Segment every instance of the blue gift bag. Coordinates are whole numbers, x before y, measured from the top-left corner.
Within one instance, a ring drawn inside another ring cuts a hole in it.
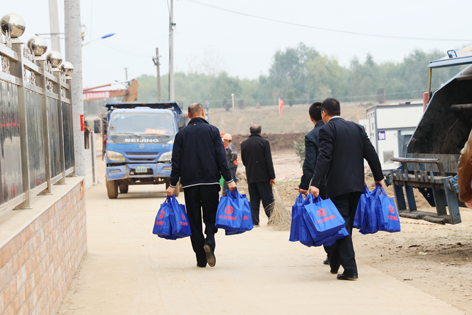
[[[361,228],[363,223],[365,213],[366,203],[366,199],[371,197],[370,196],[371,192],[368,189],[366,185],[364,189],[364,194],[361,195],[356,211],[354,220],[353,225],[353,227],[357,228]]]
[[[345,221],[337,209],[333,202],[329,199],[324,200],[318,196],[319,197],[314,198],[313,202],[306,205],[304,214],[305,221],[314,241],[316,242],[328,236],[335,234],[345,226]]]
[[[302,219],[303,215],[303,203],[304,201],[303,194],[300,193],[298,197],[296,198],[295,203],[292,207],[292,217],[290,234],[289,241],[294,242],[299,241],[299,230],[300,220]]]
[[[153,234],[155,234],[162,238],[175,240],[177,238],[172,236],[171,217],[172,207],[168,201],[169,197],[164,203],[162,203],[158,212],[156,218],[154,222]]]
[[[366,195],[365,211],[363,220],[362,225],[359,231],[362,234],[372,234],[376,233],[379,229],[376,207],[376,203],[380,186],[379,185],[368,195]]]
[[[167,197],[172,208],[171,217],[172,236],[179,238],[187,237],[192,235],[190,226],[188,218],[185,210],[185,206],[178,203],[174,195],[171,197]]]
[[[326,237],[323,239],[314,243],[314,246],[319,246],[323,245],[325,246],[329,246],[333,245],[336,241],[349,235],[349,233],[345,227],[344,227],[336,233],[327,237]]]
[[[308,227],[306,223],[303,215],[301,215],[300,218],[298,226],[298,237],[300,242],[304,245],[309,247],[314,246],[314,242]]]
[[[401,229],[399,218],[393,199],[388,197],[384,189],[380,187],[377,196],[375,207],[378,219],[379,230],[383,231],[392,232],[399,232]]]
[[[375,208],[379,230],[385,230],[388,224],[388,212],[389,214],[388,208],[389,204],[388,197],[383,188],[379,187],[377,191],[375,203]]]
[[[237,188],[234,193],[229,190],[227,191],[225,196],[221,197],[218,207],[215,225],[218,228],[222,228],[226,230],[230,230],[229,235],[239,234],[252,229],[253,225],[249,203],[246,197],[239,194]]]
[[[242,217],[241,229],[225,229],[225,235],[233,235],[240,234],[253,229],[253,224],[250,206],[250,203],[247,198],[246,194],[240,194],[240,204],[242,208],[244,213]]]
[[[306,197],[306,198],[300,206],[299,204],[298,235],[299,241],[304,245],[309,247],[314,246],[314,241],[311,234],[309,230],[309,226],[308,226],[304,216],[305,211],[305,206],[314,202],[314,196],[310,194]]]

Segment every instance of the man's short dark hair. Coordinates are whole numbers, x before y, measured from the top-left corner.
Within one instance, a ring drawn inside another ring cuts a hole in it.
[[[321,114],[321,107],[322,103],[320,102],[316,102],[312,104],[309,109],[309,113],[310,117],[314,119],[316,121],[318,121],[322,119]]]
[[[261,126],[257,124],[253,124],[252,126],[251,124],[250,131],[251,135],[256,135],[260,133],[261,133]]]
[[[188,116],[190,117],[194,117],[201,113],[204,109],[203,105],[199,103],[192,103],[188,108]]]
[[[321,106],[321,111],[325,111],[328,116],[338,116],[341,114],[340,105],[339,101],[333,98],[329,98],[325,100],[324,100]]]

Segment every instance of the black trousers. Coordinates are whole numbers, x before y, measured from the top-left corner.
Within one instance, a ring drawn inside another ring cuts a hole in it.
[[[217,209],[219,201],[219,194],[220,186],[216,184],[214,185],[201,185],[184,188],[185,203],[192,234],[191,241],[193,249],[196,255],[197,263],[200,265],[206,265],[206,256],[203,247],[206,243],[214,250],[216,246],[214,235],[217,231],[215,224]],[[203,227],[202,222],[202,211],[203,213],[203,223],[205,223],[205,229],[206,239],[202,232]]]
[[[261,200],[266,214],[269,219],[270,217],[270,211],[268,207],[274,200],[272,191],[272,187],[269,181],[265,182],[261,182],[249,183],[248,187],[250,198],[250,202],[252,218],[254,225],[259,225],[260,219],[259,220],[260,204]]]
[[[355,214],[360,197],[362,193],[360,192],[353,192],[346,194],[330,198],[333,202],[346,222],[346,227],[349,233],[349,235],[337,241],[333,245],[329,247],[330,255],[329,253],[330,263],[331,270],[338,270],[340,266],[343,266],[345,275],[358,275],[357,267],[352,239],[352,231]]]

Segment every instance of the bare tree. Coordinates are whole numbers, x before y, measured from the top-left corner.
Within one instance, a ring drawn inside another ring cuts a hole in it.
[[[226,64],[225,64],[224,60],[219,52],[208,47],[205,50],[202,55],[198,56],[194,55],[187,59],[188,67],[188,73],[202,73],[206,74],[210,76],[218,76],[220,73],[225,71]]]

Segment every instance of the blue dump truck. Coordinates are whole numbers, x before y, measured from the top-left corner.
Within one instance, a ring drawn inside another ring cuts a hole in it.
[[[127,102],[105,104],[104,123],[105,139],[106,183],[108,198],[113,199],[117,198],[119,193],[127,193],[130,185],[166,184],[166,188],[170,185],[171,159],[174,140],[176,133],[187,124],[187,118],[175,102],[149,103]],[[176,197],[181,189],[176,189]]]

